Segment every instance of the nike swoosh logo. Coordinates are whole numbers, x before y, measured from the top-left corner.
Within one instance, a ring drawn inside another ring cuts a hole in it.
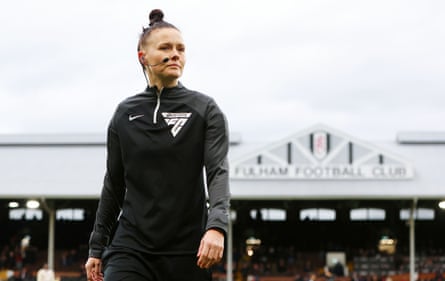
[[[141,115],[129,115],[129,121],[132,121],[136,119],[144,116],[144,114],[139,114]]]

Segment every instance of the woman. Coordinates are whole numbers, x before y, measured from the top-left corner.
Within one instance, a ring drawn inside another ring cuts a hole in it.
[[[182,74],[185,63],[185,46],[180,31],[173,25],[164,21],[162,10],[153,10],[150,14],[150,26],[143,29],[138,46],[138,56],[149,84],[145,91],[120,103],[109,125],[107,141],[107,168],[93,230],[90,237],[89,257],[85,265],[88,280],[157,280],[161,281],[186,280],[211,280],[210,267],[222,259],[228,219],[229,197],[227,158],[228,146],[228,135],[225,117],[212,98],[184,87],[178,80]],[[209,207],[206,202],[205,185],[208,191]]]

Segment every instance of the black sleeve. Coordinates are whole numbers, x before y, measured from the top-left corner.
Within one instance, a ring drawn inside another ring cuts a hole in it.
[[[113,126],[113,120],[108,128],[107,139],[107,159],[106,172],[97,211],[93,230],[90,236],[89,245],[89,256],[100,258],[105,247],[109,244],[114,227],[121,210],[125,193],[124,174],[119,138]]]
[[[229,179],[229,174],[227,156],[229,145],[227,122],[224,115],[213,100],[210,101],[206,115],[207,123],[205,139],[204,163],[205,167],[210,206],[208,219],[206,229],[215,228],[220,230],[226,233],[228,224],[230,200]]]

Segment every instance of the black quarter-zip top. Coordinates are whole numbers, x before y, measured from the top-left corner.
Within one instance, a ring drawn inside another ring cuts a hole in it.
[[[107,157],[106,172],[96,215],[96,220],[90,239],[90,256],[100,257],[106,247],[127,248],[152,254],[196,254],[202,235],[207,229],[214,228],[226,233],[228,220],[229,192],[227,155],[228,149],[228,132],[226,118],[213,99],[201,93],[189,90],[179,83],[175,88],[163,88],[159,93],[155,88],[151,88],[120,103],[109,125],[107,137]],[[208,191],[209,207],[207,207],[205,187]]]

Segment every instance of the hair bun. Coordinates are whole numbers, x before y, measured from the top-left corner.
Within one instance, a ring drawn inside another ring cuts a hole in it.
[[[158,22],[162,22],[163,21],[164,13],[159,9],[155,9],[151,11],[149,15],[149,19],[150,21],[149,26],[151,26]]]

